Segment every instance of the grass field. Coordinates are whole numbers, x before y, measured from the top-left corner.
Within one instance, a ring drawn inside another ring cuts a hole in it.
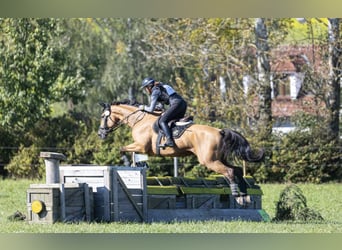
[[[195,222],[169,223],[119,223],[115,222],[111,223],[77,223],[73,224],[57,223],[50,225],[30,224],[26,221],[12,221],[7,218],[18,210],[27,215],[26,198],[26,191],[31,183],[42,183],[42,181],[22,180],[0,180],[0,233],[342,233],[342,184],[297,184],[303,192],[307,200],[308,207],[320,213],[325,218],[323,222],[312,221],[308,222],[255,222],[239,221],[227,222],[217,221]],[[279,199],[280,192],[287,186],[284,184],[263,184],[261,187],[264,193],[263,200],[263,208],[272,219],[275,215],[276,203]]]

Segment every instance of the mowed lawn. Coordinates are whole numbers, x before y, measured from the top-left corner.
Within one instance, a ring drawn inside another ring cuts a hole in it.
[[[342,233],[342,184],[335,183],[327,184],[299,184],[297,185],[302,191],[307,200],[308,207],[320,213],[325,221],[315,221],[303,222],[299,221],[283,222],[259,222],[237,221],[228,222],[222,221],[189,222],[161,223],[119,223],[115,222],[109,223],[57,223],[51,225],[31,224],[26,221],[12,221],[7,218],[18,210],[27,216],[26,191],[31,183],[42,183],[42,181],[22,180],[9,180],[0,180],[0,233]],[[275,215],[276,209],[276,203],[279,199],[279,195],[286,186],[286,184],[260,184],[261,188],[264,194],[262,202],[263,208],[272,219]]]

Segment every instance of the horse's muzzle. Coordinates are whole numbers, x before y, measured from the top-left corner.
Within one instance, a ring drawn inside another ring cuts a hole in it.
[[[98,131],[98,136],[102,139],[104,140],[107,136],[108,132],[108,129],[100,127]]]

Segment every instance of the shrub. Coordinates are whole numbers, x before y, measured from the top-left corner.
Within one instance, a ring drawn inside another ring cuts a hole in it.
[[[336,141],[327,139],[328,137],[323,126],[318,124],[323,124],[325,123],[314,117],[302,114],[302,117],[297,120],[298,124],[297,125],[298,129],[280,137],[274,143],[272,158],[271,157],[272,174],[276,174],[285,181],[298,182],[305,182],[318,183],[335,180],[339,180],[342,176],[342,172],[340,167],[341,163],[341,145],[336,143]]]
[[[281,192],[279,200],[276,205],[276,214],[274,220],[277,221],[292,220],[294,221],[298,220],[302,221],[319,220],[323,220],[323,217],[317,212],[311,209],[307,206],[306,198],[301,190],[298,186],[294,185],[289,185]]]
[[[23,178],[40,179],[44,176],[45,172],[45,168],[44,163],[40,160],[39,156],[40,150],[34,145],[29,147],[25,147],[21,145],[18,153],[14,156],[9,164],[4,168],[8,170],[10,177],[15,178]]]

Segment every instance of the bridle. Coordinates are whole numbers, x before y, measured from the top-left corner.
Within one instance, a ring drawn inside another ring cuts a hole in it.
[[[136,113],[140,111],[139,109],[133,112],[126,116],[118,122],[116,123],[111,117],[111,106],[107,103],[100,103],[100,105],[104,108],[103,111],[103,117],[104,121],[103,122],[103,126],[100,126],[99,128],[99,132],[106,135],[116,130],[128,121],[129,118]],[[142,112],[142,117],[139,116],[134,123],[134,125],[140,121],[141,120],[142,120],[146,113],[144,112]],[[114,125],[112,127],[108,127],[108,120],[112,121]]]
[[[103,114],[103,120],[104,118],[103,126],[100,126],[99,129],[100,131],[104,131],[107,134],[111,132],[117,128],[115,126],[109,127],[108,126],[108,119],[111,120],[115,125],[115,121],[111,118],[111,110],[109,105],[107,105],[104,107]]]

